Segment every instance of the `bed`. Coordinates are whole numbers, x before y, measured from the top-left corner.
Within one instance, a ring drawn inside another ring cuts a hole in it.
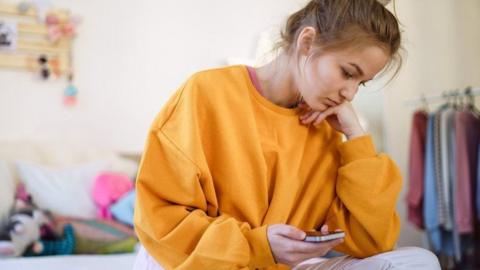
[[[51,270],[104,270],[108,269],[123,270],[132,270],[135,257],[135,253],[130,253],[128,254],[102,255],[78,255],[56,256],[49,256],[21,258],[17,258],[0,260],[0,269],[5,270],[36,270],[40,269]]]
[[[140,157],[138,153],[130,154],[120,153],[95,147],[90,147],[54,142],[10,142],[0,141],[0,162],[4,165],[0,171],[0,225],[4,219],[13,202],[14,185],[19,182],[18,167],[13,165],[18,161],[29,162],[64,168],[78,168],[73,166],[99,160],[103,165],[107,161],[111,170],[122,172],[133,177],[135,175]],[[53,256],[21,257],[4,259],[0,259],[0,270],[17,269],[25,270],[38,269],[55,270],[59,269],[78,270],[103,270],[110,269],[121,270],[132,269],[136,254],[137,253],[121,253],[106,255],[77,254],[73,255]],[[53,198],[62,196],[49,196]],[[37,181],[35,185],[41,185]],[[79,200],[77,195],[77,207]]]

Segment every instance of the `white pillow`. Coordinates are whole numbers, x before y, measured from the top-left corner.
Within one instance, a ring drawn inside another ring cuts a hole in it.
[[[14,202],[15,192],[16,183],[10,172],[7,162],[0,160],[0,227],[6,224],[10,210],[12,207]]]
[[[49,210],[53,213],[62,215],[85,218],[94,218],[96,215],[96,207],[91,196],[91,191],[94,179],[100,172],[109,170],[109,162],[101,160],[80,166],[58,169],[32,164],[21,162],[16,163],[19,176],[21,180],[25,185],[26,191],[31,194],[33,200],[40,208]]]

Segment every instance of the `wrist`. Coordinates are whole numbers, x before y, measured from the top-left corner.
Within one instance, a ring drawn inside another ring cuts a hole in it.
[[[347,140],[355,139],[356,138],[366,135],[366,132],[362,129],[364,128],[359,127],[347,133],[345,133],[345,135],[347,138]]]

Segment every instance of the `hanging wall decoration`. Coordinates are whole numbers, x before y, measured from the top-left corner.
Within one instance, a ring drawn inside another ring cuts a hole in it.
[[[63,93],[63,104],[68,105],[75,105],[78,89],[74,86],[73,55],[72,46],[80,21],[79,17],[71,14],[69,10],[53,9],[49,0],[22,1],[17,5],[9,4],[0,2],[0,68],[6,68],[30,71],[37,77],[44,81],[63,80],[67,83]]]
[[[5,21],[0,20],[0,50],[7,51],[13,51],[16,49],[17,37],[17,26],[15,22],[11,22]]]

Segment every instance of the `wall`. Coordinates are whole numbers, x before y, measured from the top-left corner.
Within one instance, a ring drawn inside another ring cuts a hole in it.
[[[253,58],[256,52],[256,43],[260,32],[282,22],[290,11],[299,8],[302,1],[270,0],[266,1],[184,0],[159,1],[151,0],[136,1],[90,0],[83,1],[53,0],[54,7],[68,8],[85,19],[79,29],[79,34],[74,46],[75,56],[76,84],[79,89],[79,104],[73,108],[66,108],[60,103],[65,82],[41,82],[31,73],[1,70],[0,75],[0,140],[26,139],[71,141],[75,143],[89,144],[131,152],[138,152],[142,150],[146,132],[155,115],[170,95],[189,75],[198,70],[225,64],[228,57]]]

